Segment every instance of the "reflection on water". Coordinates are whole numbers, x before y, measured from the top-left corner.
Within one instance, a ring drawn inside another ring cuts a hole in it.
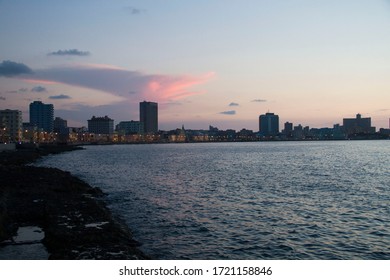
[[[390,259],[390,181],[389,167],[390,141],[345,141],[333,142],[228,143],[149,145],[89,146],[87,150],[52,156],[44,159],[40,165],[55,166],[69,171],[108,193],[107,202],[114,212],[126,220],[133,231],[135,238],[144,245],[140,248],[155,258],[164,259]]]

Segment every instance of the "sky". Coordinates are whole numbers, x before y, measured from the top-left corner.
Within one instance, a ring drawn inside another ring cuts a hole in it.
[[[139,101],[159,102],[159,129],[168,130],[183,126],[190,129],[208,129],[209,125],[224,129],[250,129],[258,131],[258,116],[270,112],[279,115],[281,128],[286,121],[313,127],[330,127],[360,113],[364,117],[371,117],[373,127],[388,128],[390,115],[390,0],[385,0],[120,0],[0,0],[0,109],[22,110],[24,122],[29,122],[29,104],[36,100],[54,104],[55,116],[68,120],[68,126],[85,126],[92,116],[108,116],[114,119],[116,124],[122,121],[139,120]]]

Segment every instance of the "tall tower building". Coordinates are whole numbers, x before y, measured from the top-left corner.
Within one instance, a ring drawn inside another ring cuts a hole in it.
[[[279,116],[274,114],[275,113],[267,113],[264,115],[260,115],[259,120],[259,132],[265,136],[274,136],[278,134],[279,132]]]
[[[53,104],[45,104],[40,101],[35,101],[31,103],[30,104],[30,124],[36,126],[37,126],[37,128],[47,132],[53,132],[54,126],[54,108]]]
[[[158,104],[154,102],[150,102],[144,101],[140,103],[140,122],[144,124],[144,132],[147,133],[154,133],[158,132]]]

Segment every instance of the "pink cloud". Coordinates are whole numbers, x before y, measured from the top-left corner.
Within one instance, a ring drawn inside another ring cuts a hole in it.
[[[45,80],[39,79],[21,79],[24,81],[29,83],[40,84],[51,85],[55,84],[59,84],[58,82],[54,81]]]
[[[202,91],[195,91],[190,89],[195,86],[206,83],[216,75],[212,72],[200,76],[180,75],[161,75],[147,74],[136,71],[132,71],[110,65],[88,64],[82,65],[74,65],[62,66],[38,70],[34,70],[33,74],[24,75],[22,79],[32,82],[44,84],[53,84],[57,83],[96,90],[105,92],[122,97],[135,98],[133,93],[130,97],[129,92],[136,93],[138,102],[141,99],[162,102],[184,98],[193,95],[205,93]]]
[[[161,75],[153,77],[144,91],[145,96],[149,97],[154,98],[159,101],[174,100],[184,98],[190,96],[204,93],[204,91],[189,91],[190,88],[197,85],[205,83],[214,77],[215,73],[211,72],[201,76],[178,76],[174,77]]]

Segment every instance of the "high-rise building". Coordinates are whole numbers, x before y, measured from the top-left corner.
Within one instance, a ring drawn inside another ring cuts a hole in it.
[[[88,122],[88,130],[90,133],[101,134],[113,134],[114,130],[114,120],[108,117],[109,116],[101,117],[97,117],[93,116],[90,121],[89,119]]]
[[[288,134],[292,132],[293,130],[293,123],[287,122],[285,122],[284,127],[283,133],[284,132],[286,134]]]
[[[355,118],[345,118],[343,119],[343,123],[344,131],[345,131],[347,135],[359,133],[375,133],[375,127],[371,127],[371,118],[363,118],[362,119],[361,114],[357,114]]]
[[[264,115],[260,115],[259,120],[259,132],[264,136],[274,136],[278,134],[279,132],[279,116],[274,114],[275,113],[267,113]]]
[[[140,103],[140,120],[144,125],[144,133],[154,133],[158,132],[158,104],[154,102],[150,102],[144,101]]]
[[[40,101],[35,101],[31,103],[30,104],[30,124],[37,127],[37,128],[46,132],[53,132],[54,126],[54,108],[53,104],[45,104]]]
[[[292,137],[293,127],[293,123],[287,122],[285,122],[284,126],[284,130],[283,128],[282,133],[283,133],[285,137],[290,138]]]
[[[17,110],[11,110],[8,109],[4,110],[0,110],[0,129],[1,135],[0,142],[18,142],[22,140],[22,112]]]

